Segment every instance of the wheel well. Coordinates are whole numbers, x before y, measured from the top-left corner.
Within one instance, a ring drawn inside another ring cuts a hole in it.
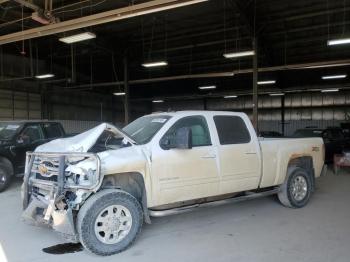
[[[310,175],[312,183],[312,189],[314,190],[315,183],[315,179],[314,170],[313,161],[311,156],[301,156],[303,157],[298,157],[290,160],[288,164],[288,169],[295,167],[304,168],[302,169],[306,170],[309,175]]]
[[[5,157],[0,156],[0,165],[4,167],[8,173],[10,173],[11,176],[14,175],[14,169],[11,161]]]
[[[112,175],[108,175],[104,177],[101,187],[101,189],[111,189],[109,188],[119,189],[129,193],[137,199],[141,203],[143,210],[145,218],[145,223],[151,223],[149,213],[147,206],[147,199],[146,190],[143,177],[140,173],[135,173],[132,172],[128,173],[121,173]]]

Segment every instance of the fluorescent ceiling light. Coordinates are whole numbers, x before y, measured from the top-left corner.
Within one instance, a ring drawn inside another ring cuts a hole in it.
[[[268,80],[264,81],[258,81],[257,84],[259,85],[263,85],[274,84],[277,82],[274,80]]]
[[[331,92],[337,92],[340,90],[336,88],[333,89],[327,89],[321,90],[322,93]]]
[[[40,79],[42,79],[54,77],[54,74],[49,74],[51,73],[48,74],[36,75],[35,78]]]
[[[155,62],[143,63],[142,66],[147,68],[154,67],[166,66],[169,64],[165,61],[157,61],[159,62]]]
[[[214,85],[210,86],[203,86],[197,87],[202,90],[214,89],[217,87]]]
[[[350,38],[344,38],[342,39],[338,39],[328,40],[327,42],[328,46],[337,45],[346,44],[350,44]]]
[[[125,94],[125,92],[116,92],[114,93],[113,94],[113,95],[120,96],[124,96]]]
[[[156,103],[163,103],[165,101],[161,100],[154,100],[151,102]]]
[[[251,51],[244,51],[240,52],[228,53],[223,54],[224,57],[227,58],[235,58],[247,56],[251,56],[255,54],[254,50],[249,50]]]
[[[91,39],[96,38],[96,35],[93,33],[89,32],[85,32],[83,33],[77,34],[66,37],[61,38],[58,40],[67,44],[71,44],[77,42],[83,41]]]
[[[271,96],[284,96],[284,93],[270,93],[272,94],[268,94]]]
[[[335,79],[340,79],[345,78],[348,76],[345,74],[341,74],[343,75],[334,75],[322,76],[323,81],[324,80]]]
[[[224,98],[228,99],[229,98],[237,98],[237,95],[226,95],[228,96],[224,96]]]

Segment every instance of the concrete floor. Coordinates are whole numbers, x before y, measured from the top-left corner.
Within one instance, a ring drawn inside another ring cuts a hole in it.
[[[255,261],[299,261],[323,261],[349,261],[350,253],[350,174],[344,173],[335,177],[330,171],[326,176],[317,180],[317,190],[307,207],[300,209],[289,209],[282,206],[272,197],[243,202],[236,204],[198,210],[190,213],[162,218],[153,219],[153,225],[146,225],[140,237],[130,249],[120,254],[109,257],[98,257],[85,251],[72,254],[54,255],[43,253],[42,248],[65,242],[51,230],[26,225],[20,221],[21,210],[20,193],[20,180],[15,181],[9,190],[0,195],[0,262],[27,261],[85,261],[153,261],[183,261],[242,261],[246,262]]]

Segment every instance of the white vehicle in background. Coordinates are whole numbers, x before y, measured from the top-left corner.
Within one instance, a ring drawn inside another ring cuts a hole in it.
[[[93,129],[74,137],[55,140],[41,146],[33,153],[28,153],[23,191],[24,218],[29,221],[46,223],[72,240],[82,243],[85,248],[98,255],[111,255],[122,251],[131,245],[140,232],[144,221],[151,224],[151,216],[161,216],[188,211],[196,207],[209,206],[276,194],[283,205],[293,208],[300,208],[307,204],[315,187],[315,180],[324,170],[324,146],[321,138],[292,139],[288,138],[266,139],[259,141],[247,115],[242,113],[201,111],[183,111],[147,115],[136,120],[121,130],[109,124],[102,124]]]

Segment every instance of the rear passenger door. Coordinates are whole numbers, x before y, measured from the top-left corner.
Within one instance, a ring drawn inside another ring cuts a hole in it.
[[[256,136],[252,137],[250,135],[254,130],[249,131],[244,121],[240,116],[228,115],[214,115],[214,121],[217,131],[219,144],[218,145],[218,149],[220,168],[220,193],[223,194],[248,190],[257,188],[260,180],[260,148]],[[249,121],[248,117],[246,121]]]

